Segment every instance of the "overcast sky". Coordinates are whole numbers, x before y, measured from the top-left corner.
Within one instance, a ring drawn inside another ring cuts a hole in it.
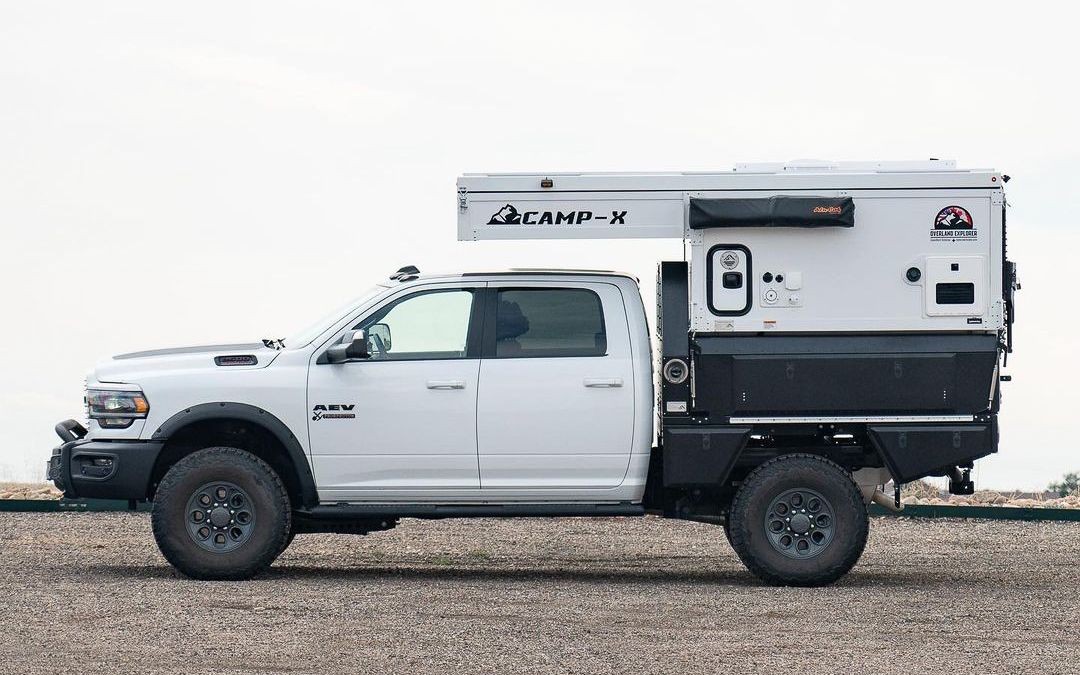
[[[679,242],[455,242],[454,178],[463,171],[662,170],[729,169],[735,162],[819,158],[850,160],[957,158],[965,167],[993,167],[1008,173],[1010,249],[1022,276],[1011,383],[1004,386],[1001,453],[980,463],[977,479],[983,487],[1038,488],[1080,465],[1076,428],[1079,366],[1076,272],[1080,135],[1076,123],[1077,15],[1072,3],[744,3],[617,2],[279,3],[0,2],[0,291],[3,350],[0,354],[0,478],[40,479],[59,419],[81,416],[82,379],[96,361],[121,351],[282,335],[331,309],[405,263],[430,271],[516,266],[572,266],[624,269],[639,274],[649,307],[656,260],[681,257]]]

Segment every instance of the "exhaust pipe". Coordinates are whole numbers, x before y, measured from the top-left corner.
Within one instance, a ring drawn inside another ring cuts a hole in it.
[[[870,501],[893,512],[900,512],[905,508],[903,503],[898,504],[894,497],[890,497],[878,488],[879,489],[875,489]]]

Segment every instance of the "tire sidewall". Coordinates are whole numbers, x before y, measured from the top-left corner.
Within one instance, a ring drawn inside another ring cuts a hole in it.
[[[797,585],[818,585],[832,582],[848,571],[860,557],[866,542],[868,516],[858,488],[842,468],[824,460],[793,457],[791,459],[779,458],[748,477],[737,494],[731,515],[732,543],[743,562],[754,572],[768,581]],[[816,491],[831,504],[833,513],[832,539],[822,552],[808,558],[791,558],[776,550],[771,543],[765,529],[765,517],[773,500],[790,489],[807,489]]]
[[[168,561],[187,575],[196,578],[229,579],[250,577],[268,566],[282,549],[289,532],[289,505],[279,479],[270,467],[250,453],[231,448],[209,448],[189,455],[173,466],[163,479],[155,497],[152,513],[153,529],[160,549]],[[187,503],[200,487],[217,481],[233,483],[247,493],[254,516],[254,527],[249,539],[236,549],[227,553],[217,553],[205,550],[194,541],[187,529]]]

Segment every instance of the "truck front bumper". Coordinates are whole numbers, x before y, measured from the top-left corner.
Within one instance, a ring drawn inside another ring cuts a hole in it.
[[[147,499],[150,493],[152,472],[164,442],[135,440],[92,440],[84,438],[85,429],[70,420],[57,425],[57,431],[64,442],[52,450],[52,455],[47,464],[47,478],[69,497],[119,499]]]

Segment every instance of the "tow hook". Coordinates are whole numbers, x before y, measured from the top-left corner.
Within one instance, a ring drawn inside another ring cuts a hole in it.
[[[961,466],[952,468],[949,477],[949,492],[954,495],[970,495],[975,493],[975,486],[970,477],[971,466]]]

